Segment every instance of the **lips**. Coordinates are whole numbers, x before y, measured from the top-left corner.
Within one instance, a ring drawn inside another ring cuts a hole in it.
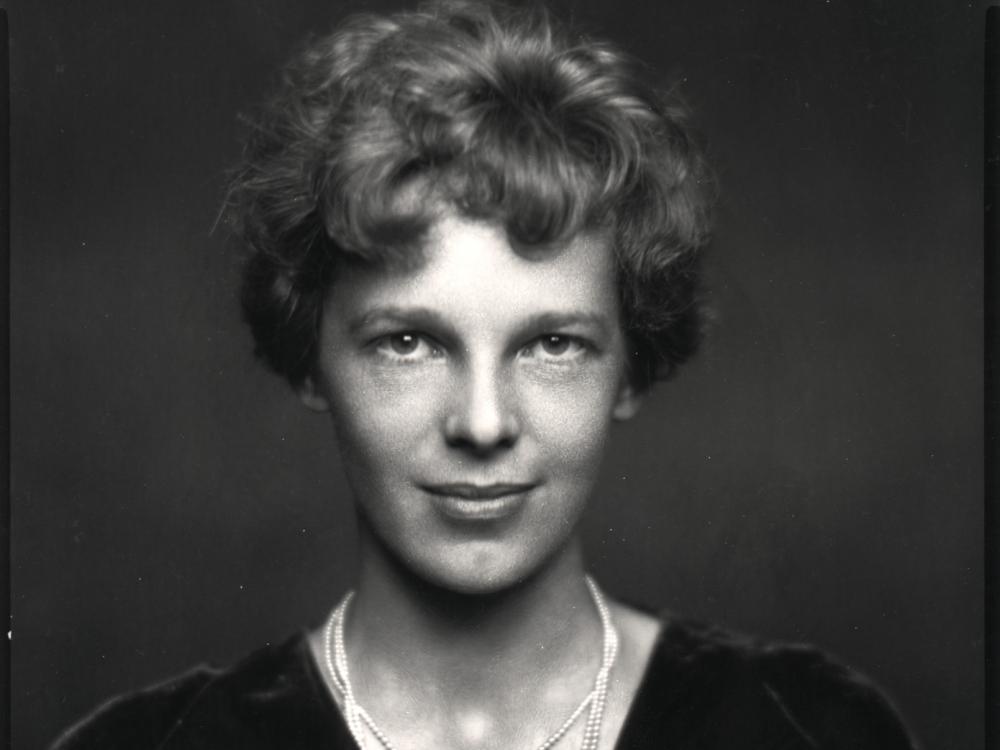
[[[518,513],[525,503],[529,494],[537,485],[530,483],[505,483],[483,484],[447,483],[443,484],[424,485],[424,490],[430,494],[434,506],[445,516],[455,521],[470,522],[496,521],[512,517]]]
[[[521,494],[531,490],[535,485],[528,483],[501,483],[487,484],[449,483],[447,484],[439,484],[425,485],[424,489],[434,495],[459,498],[469,500],[489,500],[511,495]]]

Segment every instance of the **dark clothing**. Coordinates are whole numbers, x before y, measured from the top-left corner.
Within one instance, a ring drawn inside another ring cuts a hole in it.
[[[869,681],[811,647],[763,644],[699,624],[667,618],[616,746],[621,750],[801,750],[832,749],[901,750],[915,747],[889,702]],[[261,649],[229,669],[201,667],[165,684],[112,700],[61,737],[52,750],[192,750],[206,748],[308,750],[354,749],[353,741],[313,659],[304,634],[280,644]]]

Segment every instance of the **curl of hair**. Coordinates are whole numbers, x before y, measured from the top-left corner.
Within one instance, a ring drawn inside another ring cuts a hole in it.
[[[230,187],[228,218],[248,249],[241,298],[244,315],[254,334],[257,355],[296,386],[313,371],[323,299],[342,261],[393,262],[412,254],[442,204],[467,216],[502,223],[512,240],[530,245],[559,241],[586,230],[607,231],[616,252],[621,305],[633,379],[640,389],[669,374],[696,350],[701,330],[699,250],[708,242],[712,188],[701,152],[686,128],[684,107],[645,83],[636,64],[610,45],[570,35],[542,13],[521,11],[475,2],[436,2],[412,12],[351,17],[334,34],[309,41],[285,69],[276,95],[252,120],[243,158]]]

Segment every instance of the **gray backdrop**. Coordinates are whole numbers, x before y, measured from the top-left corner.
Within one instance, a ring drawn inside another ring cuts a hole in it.
[[[676,80],[697,109],[724,190],[711,269],[718,315],[712,338],[700,358],[653,396],[638,421],[621,428],[585,532],[593,567],[606,586],[626,598],[773,637],[816,642],[868,673],[892,694],[930,748],[981,748],[983,711],[982,502],[982,3],[907,0],[649,1],[561,0],[555,8],[621,43]],[[352,577],[353,528],[329,427],[254,363],[233,300],[237,252],[213,226],[228,168],[238,154],[236,114],[261,98],[271,72],[303,32],[326,29],[347,10],[387,4],[307,0],[130,3],[123,0],[33,1],[12,6],[12,447],[14,748],[37,747],[95,703],[206,660],[224,662],[321,619]]]

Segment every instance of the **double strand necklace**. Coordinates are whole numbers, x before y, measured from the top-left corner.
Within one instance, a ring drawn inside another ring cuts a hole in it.
[[[586,582],[602,624],[602,661],[592,689],[561,726],[539,745],[534,750],[549,750],[556,745],[589,707],[580,750],[598,750],[601,727],[606,707],[609,677],[617,655],[618,637],[602,594],[592,579],[587,575]],[[386,750],[397,750],[393,744],[368,713],[357,701],[350,680],[344,641],[344,622],[348,606],[354,595],[352,591],[347,593],[330,617],[325,629],[325,655],[326,665],[333,682],[342,697],[342,708],[348,728],[358,747],[365,750],[365,726]]]

